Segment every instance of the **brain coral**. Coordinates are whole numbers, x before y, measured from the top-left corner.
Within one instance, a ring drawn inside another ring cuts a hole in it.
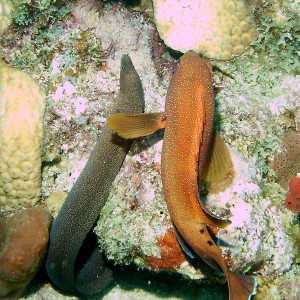
[[[45,105],[45,97],[43,92],[34,80],[25,73],[10,67],[0,59],[0,210],[9,211],[18,206],[25,206],[34,205],[39,198],[40,194],[41,164],[41,145],[43,134],[43,117]]]
[[[190,1],[182,0],[154,0],[154,11],[157,28],[161,37],[168,46],[175,50],[185,52],[191,49],[204,55],[211,58],[227,60],[233,56],[242,54],[247,46],[256,38],[257,34],[256,30],[253,25],[250,12],[244,1],[230,0],[199,1],[197,0]]]

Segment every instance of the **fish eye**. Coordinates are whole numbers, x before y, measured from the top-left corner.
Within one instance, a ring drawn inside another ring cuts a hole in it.
[[[184,59],[184,53],[182,56],[177,59],[177,63],[180,64],[181,64]]]
[[[175,61],[175,62],[177,66],[180,65],[181,61],[181,58],[180,58],[176,60]]]

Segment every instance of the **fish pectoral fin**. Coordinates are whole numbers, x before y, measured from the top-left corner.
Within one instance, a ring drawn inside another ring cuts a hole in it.
[[[148,135],[156,131],[165,127],[166,117],[165,113],[156,113],[130,114],[126,114],[116,113],[108,116],[107,122],[107,126],[112,130],[122,137],[126,139],[130,139]]]
[[[225,228],[231,224],[231,221],[227,219],[223,219],[219,217],[214,214],[203,204],[201,200],[199,200],[200,205],[202,209],[205,213],[206,217],[206,219],[203,219],[202,223],[205,224],[215,226],[221,228]]]
[[[232,163],[230,153],[224,141],[216,130],[214,130],[211,143],[211,148],[208,160],[204,168],[203,177],[207,182],[212,183],[223,181],[227,176],[232,174]]]

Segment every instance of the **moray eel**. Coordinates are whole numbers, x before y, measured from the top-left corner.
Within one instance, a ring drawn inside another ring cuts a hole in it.
[[[229,270],[227,265],[223,259],[221,250],[212,237],[209,228],[226,227],[230,221],[220,219],[209,211],[200,200],[198,189],[198,183],[204,171],[208,153],[212,145],[212,134],[214,115],[214,103],[212,70],[209,64],[192,51],[188,51],[180,59],[178,67],[173,75],[168,89],[165,113],[158,113],[131,115],[116,114],[108,117],[108,126],[124,138],[132,138],[153,132],[161,128],[165,128],[163,141],[162,156],[162,178],[164,193],[167,204],[179,243],[188,254],[193,255],[189,248],[213,268],[224,272],[228,282],[230,299],[235,300],[249,299],[255,289],[255,281],[253,276],[247,276],[235,273]],[[221,149],[225,149],[221,138],[217,135],[214,140],[212,152],[217,152]],[[221,156],[224,154],[212,154],[212,158]],[[213,162],[213,168],[219,164]],[[225,154],[225,158],[231,155]],[[228,166],[228,161],[224,164]]]
[[[86,249],[86,238],[88,234],[92,236],[91,230],[108,198],[112,184],[132,143],[132,140],[125,140],[114,133],[105,125],[84,169],[70,191],[58,215],[53,224],[50,234],[50,244],[46,264],[47,273],[54,284],[61,289],[68,292],[79,292],[86,295],[92,295],[105,288],[113,280],[113,269],[103,256],[97,245],[92,249],[89,257],[80,258],[87,253],[81,249]],[[113,112],[134,113],[143,113],[144,97],[142,84],[129,56],[124,54],[121,60],[120,83],[120,91],[114,107]],[[76,264],[81,260],[81,265]]]

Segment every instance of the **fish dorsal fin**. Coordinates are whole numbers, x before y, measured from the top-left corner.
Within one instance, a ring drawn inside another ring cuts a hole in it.
[[[209,183],[213,183],[222,181],[227,177],[230,172],[232,168],[232,163],[230,153],[225,143],[215,129],[214,131],[211,143],[211,148],[209,158],[204,168],[203,174],[203,178]]]
[[[156,131],[165,127],[166,117],[165,113],[151,113],[135,114],[133,115],[129,114],[125,114],[117,113],[109,116],[107,120],[107,124],[109,128],[115,132],[120,136],[124,138],[129,139],[135,138],[148,135]]]
[[[203,223],[207,225],[210,225],[215,226],[221,228],[225,228],[231,224],[231,221],[227,219],[223,219],[212,213],[204,204],[199,198],[199,203],[202,209],[205,213],[207,218],[206,219],[203,219]]]

